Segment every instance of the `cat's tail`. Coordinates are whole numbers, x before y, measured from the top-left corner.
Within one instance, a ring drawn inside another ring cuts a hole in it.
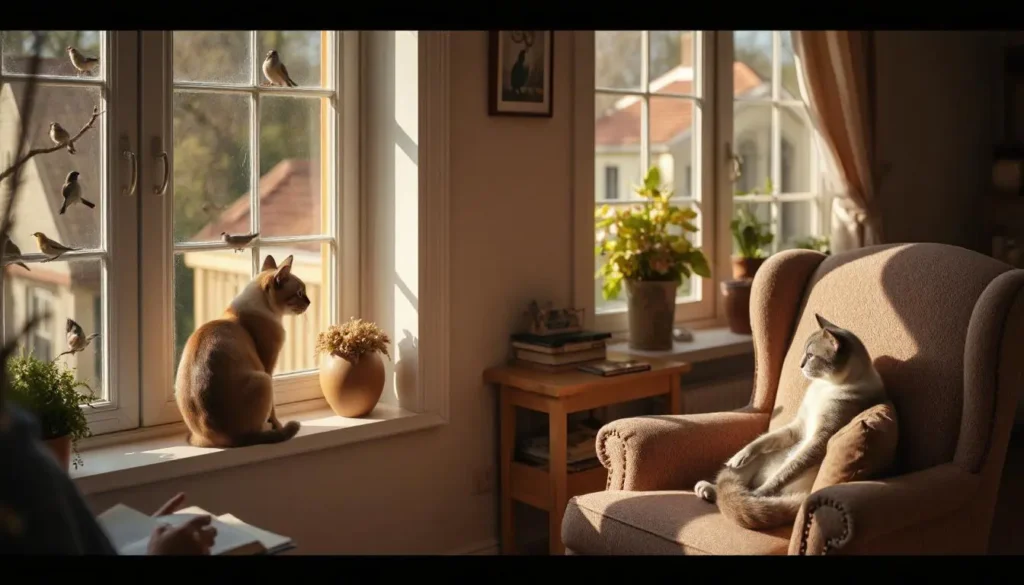
[[[238,446],[249,446],[253,445],[279,443],[286,441],[294,437],[300,429],[300,422],[292,420],[286,423],[281,427],[277,429],[264,430],[241,438],[238,442]]]
[[[716,486],[717,504],[722,514],[742,527],[753,530],[765,530],[793,523],[807,494],[786,494],[774,496],[755,496],[738,475],[727,471],[720,474]]]

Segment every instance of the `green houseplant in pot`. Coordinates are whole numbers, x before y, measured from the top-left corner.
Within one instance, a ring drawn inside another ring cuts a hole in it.
[[[605,204],[596,210],[597,252],[605,260],[597,274],[603,278],[602,296],[607,300],[616,299],[626,284],[630,348],[644,350],[671,350],[676,291],[683,281],[695,274],[702,277],[710,277],[709,264],[701,249],[692,245],[686,237],[687,233],[694,233],[699,230],[692,222],[698,215],[693,209],[677,207],[669,202],[671,192],[662,189],[660,169],[652,165],[635,193],[646,201],[636,205],[616,209]]]
[[[42,430],[42,437],[61,465],[67,469],[73,464],[76,469],[83,463],[77,448],[77,441],[89,436],[90,432],[82,405],[89,405],[95,398],[91,389],[85,382],[80,381],[70,369],[56,361],[45,361],[24,353],[10,359],[7,364],[10,398],[37,417]],[[90,393],[82,394],[78,388],[85,388]]]
[[[317,335],[316,350],[318,354],[325,354],[319,365],[319,378],[321,389],[327,402],[339,417],[361,417],[370,413],[376,406],[382,394],[385,382],[385,370],[380,354],[390,358],[388,346],[391,342],[389,336],[374,323],[358,319],[352,319],[341,325],[333,325]]]
[[[737,204],[734,217],[730,223],[730,229],[738,248],[738,253],[732,257],[732,275],[734,279],[740,279],[753,278],[757,271],[769,255],[769,247],[774,240],[774,236],[771,232],[768,224],[759,221],[755,214],[744,204]]]

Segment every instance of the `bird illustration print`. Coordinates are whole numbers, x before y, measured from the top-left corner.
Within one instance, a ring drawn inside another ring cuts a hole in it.
[[[90,208],[95,208],[95,204],[83,198],[81,193],[82,189],[78,179],[81,174],[77,171],[72,171],[67,174],[66,181],[62,188],[63,204],[58,213],[63,215],[68,207],[76,203],[80,203]]]
[[[70,141],[71,137],[69,133],[58,122],[51,122],[49,129],[49,136],[52,142],[56,145],[65,145],[69,153],[73,155],[77,152],[74,146]]]
[[[88,57],[81,53],[76,47],[68,46],[66,50],[73,67],[80,73],[90,73],[95,70],[99,63],[99,59],[94,57]]]
[[[286,67],[280,59],[277,50],[270,50],[267,54],[262,66],[262,70],[266,78],[272,85],[292,87],[297,87],[298,84],[291,79]]]
[[[22,255],[20,248],[12,240],[8,239],[4,242],[3,255],[5,258],[14,256],[17,257]],[[18,260],[6,262],[9,264],[17,265],[26,270],[31,271],[24,262]]]
[[[69,318],[66,321],[66,339],[68,349],[57,356],[58,358],[65,355],[72,355],[84,351],[94,339],[99,337],[100,333],[94,333],[86,336],[84,330],[77,322]]]
[[[243,235],[232,235],[222,231],[221,237],[224,242],[233,248],[237,253],[243,249],[252,241],[259,236],[259,232]]]
[[[40,261],[44,263],[52,261],[57,259],[67,252],[80,250],[80,248],[69,247],[49,238],[43,232],[36,232],[32,234],[36,239],[40,251],[48,256],[47,260]]]

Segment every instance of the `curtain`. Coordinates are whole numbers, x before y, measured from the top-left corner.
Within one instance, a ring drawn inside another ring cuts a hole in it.
[[[831,243],[833,253],[883,242],[882,227],[877,202],[881,173],[878,168],[874,146],[875,117],[874,98],[874,60],[873,33],[869,31],[792,31],[793,40],[801,88],[813,121],[829,151],[838,176],[844,188],[844,196],[833,198]]]

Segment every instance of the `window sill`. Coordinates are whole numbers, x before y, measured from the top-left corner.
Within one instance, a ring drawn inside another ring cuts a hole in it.
[[[684,361],[694,363],[752,353],[753,349],[752,336],[732,333],[728,328],[707,328],[709,329],[691,330],[695,339],[685,342],[675,341],[671,350],[657,351],[649,351],[630,349],[626,340],[608,344],[608,350],[625,353],[637,357],[649,357]]]
[[[303,426],[295,437],[283,443],[231,449],[197,448],[187,445],[184,440],[184,427],[181,423],[166,425],[167,431],[156,437],[146,430],[105,437],[80,451],[85,465],[70,473],[83,494],[94,494],[238,466],[431,428],[445,424],[444,419],[435,414],[418,414],[390,405],[380,404],[367,418],[343,418],[335,415],[329,408],[323,407],[307,410],[291,416],[279,414],[284,420],[300,420]]]

